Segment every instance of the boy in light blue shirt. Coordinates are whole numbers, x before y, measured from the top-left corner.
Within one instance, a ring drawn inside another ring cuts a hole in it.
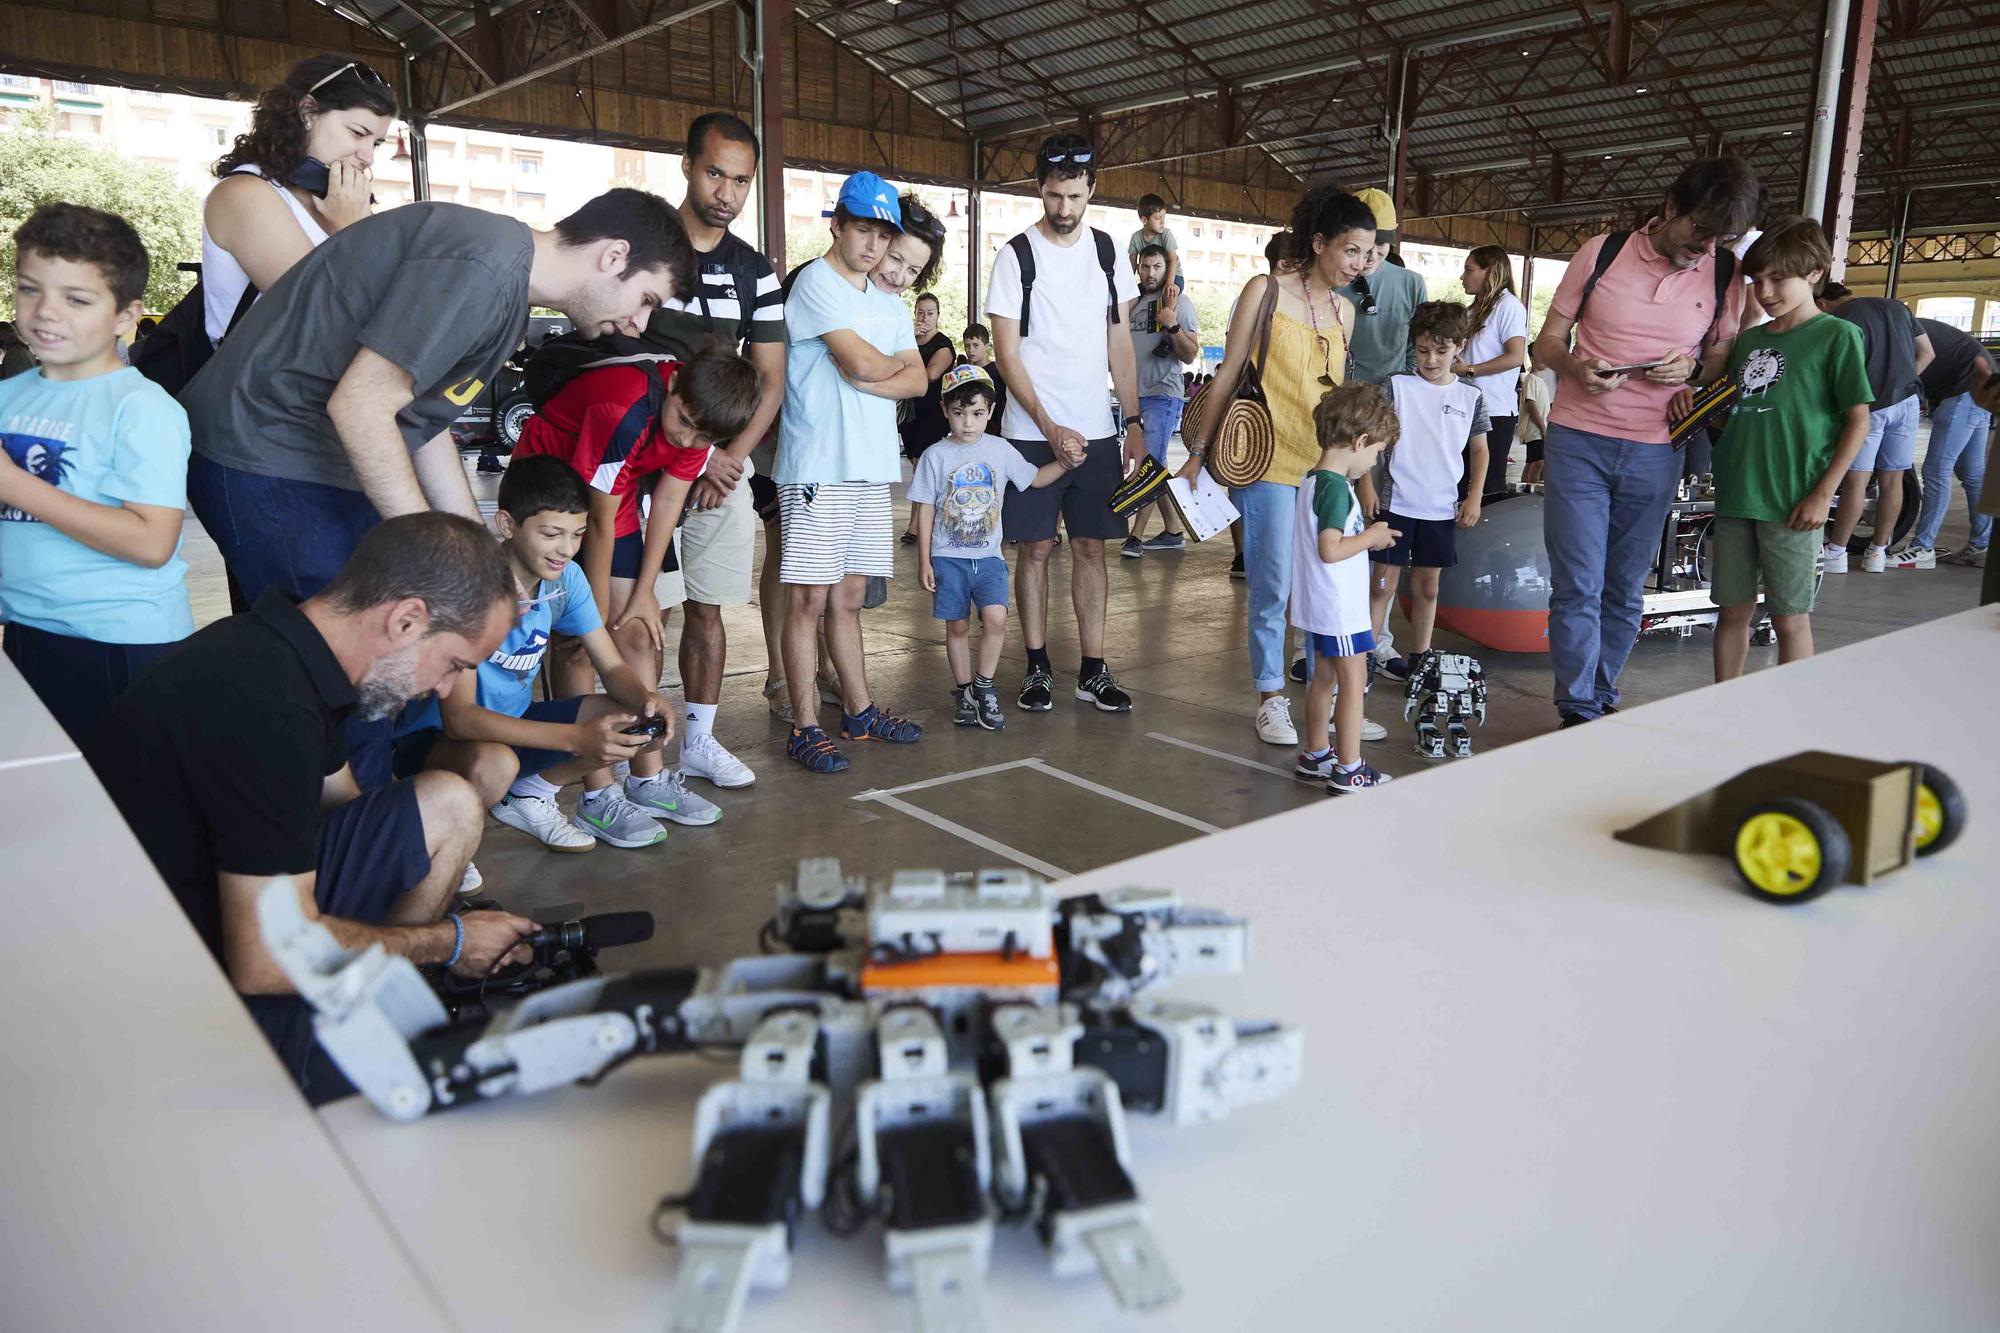
[[[165,391],[125,364],[117,349],[141,316],[151,261],[135,230],[119,216],[59,202],[39,207],[16,232],[15,303],[17,328],[39,360],[39,368],[0,382],[0,621],[5,621],[4,652],[79,747],[132,678],[194,630],[180,551],[190,439],[186,414]]]
[[[590,491],[563,458],[540,455],[515,459],[502,478],[495,521],[521,596],[516,624],[487,660],[477,665],[475,690],[458,689],[408,708],[396,725],[391,769],[399,780],[424,770],[452,771],[471,782],[494,817],[560,852],[589,852],[599,841],[622,849],[654,846],[667,838],[655,815],[686,824],[711,824],[722,818],[720,809],[689,792],[673,771],[583,792],[574,822],[564,816],[555,801],[561,786],[655,749],[672,735],[672,711],[622,656],[604,624],[588,579],[575,560],[587,525]],[[576,637],[607,692],[536,701],[532,691],[554,633]]]

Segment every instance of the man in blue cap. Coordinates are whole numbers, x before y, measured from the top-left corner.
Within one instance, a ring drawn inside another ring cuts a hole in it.
[[[921,738],[921,726],[877,707],[867,691],[859,615],[869,577],[893,577],[896,537],[890,486],[901,477],[895,402],[920,395],[929,383],[903,302],[874,286],[868,276],[903,226],[897,191],[873,172],[858,172],[846,179],[830,214],[832,243],[825,255],[799,269],[786,300],[788,342],[786,390],[776,471],[782,530],[781,582],[788,587],[782,649],[795,716],[786,754],[813,773],[844,771],[850,761],[817,724],[817,630],[823,613],[828,649],[844,695],[841,734],[846,740],[911,743]]]

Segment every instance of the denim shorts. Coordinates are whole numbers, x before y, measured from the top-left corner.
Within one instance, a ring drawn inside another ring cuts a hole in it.
[[[1897,403],[1870,411],[1868,435],[1861,450],[1849,467],[1849,471],[1896,471],[1909,469],[1914,465],[1916,439],[1920,419],[1918,395],[1912,395]]]
[[[407,733],[395,739],[392,752],[392,772],[397,779],[404,779],[422,771],[432,749],[444,736],[442,729],[429,728]],[[564,699],[531,702],[522,717],[525,721],[568,725],[577,720],[583,698],[578,696]],[[531,776],[576,758],[573,753],[567,751],[513,746],[519,765],[518,776]]]
[[[967,619],[975,608],[1008,605],[1010,577],[1007,563],[996,555],[972,559],[949,557],[933,557],[932,566],[936,581],[933,605],[933,618],[947,622]]]

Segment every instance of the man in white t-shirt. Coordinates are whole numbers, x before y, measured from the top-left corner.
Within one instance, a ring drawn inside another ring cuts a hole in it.
[[[1072,586],[1082,656],[1075,696],[1106,712],[1129,712],[1132,702],[1106,669],[1103,643],[1106,599],[1105,541],[1126,536],[1126,520],[1110,511],[1110,495],[1146,453],[1131,338],[1120,324],[1138,288],[1109,235],[1083,224],[1097,174],[1090,141],[1071,134],[1045,139],[1037,156],[1037,173],[1044,218],[1001,248],[993,264],[986,309],[992,326],[997,365],[1009,391],[1001,431],[1037,467],[1055,460],[1056,448],[1083,447],[1084,462],[1048,488],[1008,493],[1003,514],[1003,533],[1019,544],[1015,583],[1029,665],[1017,706],[1030,712],[1051,710],[1053,676],[1045,640],[1049,562],[1059,515],[1071,538]],[[1114,430],[1107,380],[1114,384],[1125,425],[1122,446]]]

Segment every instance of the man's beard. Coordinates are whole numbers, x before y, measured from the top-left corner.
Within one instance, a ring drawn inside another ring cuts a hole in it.
[[[692,209],[705,225],[725,230],[736,215],[736,210],[726,209],[720,205],[705,204],[696,199]]]
[[[1151,295],[1159,292],[1163,287],[1163,280],[1140,278],[1140,292],[1144,295]]]
[[[1076,230],[1081,221],[1081,217],[1062,218],[1045,214],[1045,219],[1051,231],[1061,235],[1066,235]]]
[[[409,648],[376,660],[357,687],[357,711],[364,720],[378,721],[392,716],[406,703],[422,693],[415,685],[418,647],[413,643]]]

